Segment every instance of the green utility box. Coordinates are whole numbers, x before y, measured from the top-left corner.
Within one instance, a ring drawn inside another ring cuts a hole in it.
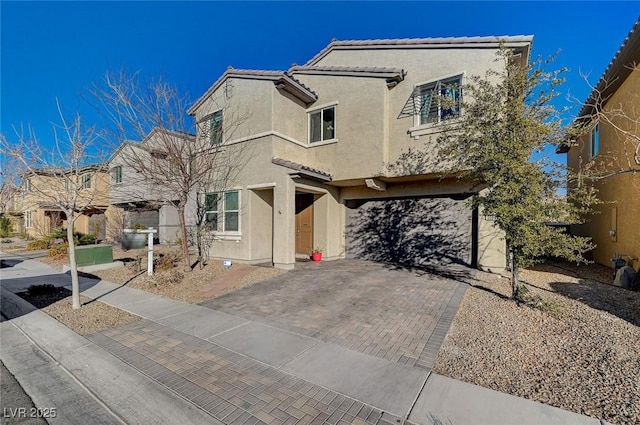
[[[75,253],[77,265],[79,267],[100,264],[113,263],[113,247],[110,245],[86,245],[84,246],[79,246],[75,248]]]

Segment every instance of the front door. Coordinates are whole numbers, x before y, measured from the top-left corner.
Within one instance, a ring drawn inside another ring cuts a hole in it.
[[[313,248],[313,194],[298,193],[296,196],[296,254],[302,254],[309,255]]]

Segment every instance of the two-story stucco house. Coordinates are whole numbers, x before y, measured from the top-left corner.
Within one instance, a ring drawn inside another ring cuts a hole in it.
[[[243,70],[230,68],[188,109],[201,129],[225,129],[235,115],[229,111],[247,110],[247,119],[236,125],[233,132],[214,137],[202,130],[197,137],[211,137],[211,142],[232,150],[244,145],[247,160],[224,192],[207,194],[216,233],[211,255],[254,263],[271,262],[278,268],[293,269],[297,258],[307,257],[312,249],[320,248],[327,259],[355,257],[405,264],[421,264],[448,261],[499,271],[505,267],[504,241],[495,227],[464,201],[477,189],[454,176],[442,175],[443,167],[416,167],[421,160],[406,154],[412,149],[422,149],[428,156],[443,121],[465,114],[459,105],[464,94],[462,87],[471,75],[484,75],[487,70],[504,65],[494,59],[501,44],[515,51],[517,58],[527,63],[532,36],[333,41],[305,64],[282,71]]]
[[[599,213],[590,217],[590,221],[583,225],[574,227],[571,232],[591,237],[596,245],[592,258],[598,263],[611,267],[611,260],[616,253],[626,255],[624,259],[636,258],[628,264],[637,269],[639,265],[640,248],[640,71],[637,67],[640,63],[640,21],[638,21],[622,44],[582,108],[576,120],[585,130],[575,143],[560,145],[555,152],[567,154],[568,166],[576,172],[587,166],[597,170],[597,175],[605,177],[595,183],[599,191],[599,198],[604,202],[597,207]]]
[[[167,158],[168,150],[174,154],[183,152],[180,145],[190,143],[195,139],[193,135],[155,128],[140,142],[126,141],[121,144],[108,161],[110,177],[110,201],[111,207],[107,213],[107,220],[118,224],[119,229],[114,228],[109,239],[117,239],[118,234],[123,228],[141,225],[158,229],[158,238],[161,243],[174,243],[179,236],[179,228],[177,210],[172,204],[176,193],[180,190],[181,186],[172,172],[172,166]],[[189,202],[190,210],[194,209],[193,202]]]
[[[93,233],[97,235],[99,239],[105,239],[106,223],[104,214],[109,205],[109,181],[107,172],[103,170],[103,165],[90,165],[76,170],[54,169],[37,169],[23,176],[20,191],[20,208],[24,222],[23,229],[30,237],[39,238],[47,235],[57,226],[66,226],[66,216],[60,205],[75,205],[82,214],[74,221],[74,230],[87,234]],[[72,188],[77,187],[77,192]]]

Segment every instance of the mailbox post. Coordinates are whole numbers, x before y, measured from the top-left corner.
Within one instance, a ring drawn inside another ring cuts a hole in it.
[[[151,227],[148,229],[124,229],[124,233],[133,233],[148,234],[148,267],[147,274],[152,277],[153,273],[153,235],[159,231]]]

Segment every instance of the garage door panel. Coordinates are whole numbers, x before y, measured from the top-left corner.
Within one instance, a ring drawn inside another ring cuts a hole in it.
[[[365,203],[347,203],[346,216],[346,257],[351,258],[358,258],[381,262],[408,265],[456,263],[472,264],[472,212],[464,201],[458,201],[447,198],[412,198],[389,200],[371,200]]]

